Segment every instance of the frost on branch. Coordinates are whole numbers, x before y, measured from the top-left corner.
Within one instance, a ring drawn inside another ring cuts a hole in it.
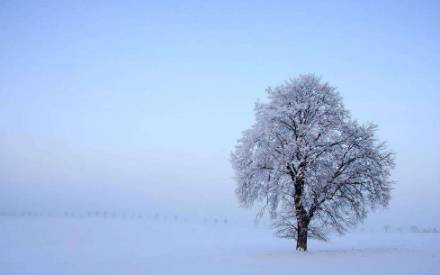
[[[375,139],[376,124],[361,125],[351,118],[349,111],[345,109],[340,96],[333,87],[313,75],[303,75],[278,87],[267,90],[269,99],[267,103],[257,103],[255,109],[256,122],[244,133],[232,155],[232,164],[235,171],[237,184],[236,192],[242,206],[249,207],[255,204],[261,207],[260,214],[269,213],[278,237],[297,239],[297,250],[307,250],[307,237],[326,240],[328,233],[333,230],[342,233],[366,217],[367,210],[379,206],[386,206],[390,198],[390,172],[394,165],[393,157],[384,144]]]

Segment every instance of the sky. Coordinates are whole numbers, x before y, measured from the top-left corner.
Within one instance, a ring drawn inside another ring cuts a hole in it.
[[[0,211],[38,210],[45,211],[94,209],[179,211],[189,213],[232,215],[240,213],[234,191],[233,172],[229,162],[230,154],[242,132],[252,124],[254,102],[266,99],[265,89],[303,73],[315,73],[338,88],[353,116],[361,122],[376,122],[379,126],[378,135],[396,155],[396,168],[393,172],[394,188],[389,209],[373,213],[369,223],[414,224],[440,227],[440,93],[438,86],[440,75],[440,5],[434,1],[272,1],[17,1],[1,0],[0,9]]]

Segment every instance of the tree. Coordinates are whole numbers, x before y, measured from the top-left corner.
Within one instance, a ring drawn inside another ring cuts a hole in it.
[[[257,103],[255,109],[256,121],[251,128],[244,132],[233,153],[231,159],[237,182],[236,193],[242,206],[249,207],[255,204],[261,206],[258,218],[268,212],[273,221],[273,225],[278,236],[284,238],[292,238],[297,240],[296,250],[306,251],[308,237],[326,241],[328,233],[334,230],[341,234],[365,218],[368,210],[380,206],[387,206],[390,196],[391,183],[390,172],[394,166],[393,155],[387,149],[385,144],[377,141],[375,134],[377,127],[373,124],[361,125],[351,118],[349,111],[344,107],[341,97],[335,88],[314,75],[310,74],[293,79],[278,87],[266,89],[270,100],[266,103]]]

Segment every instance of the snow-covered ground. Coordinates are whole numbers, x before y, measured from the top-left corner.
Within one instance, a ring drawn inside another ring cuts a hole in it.
[[[335,237],[328,243],[310,241],[308,254],[295,252],[293,241],[275,239],[270,230],[252,226],[244,227],[228,224],[188,224],[142,220],[95,219],[28,218],[0,217],[0,274],[5,275],[20,274],[62,275],[77,274],[129,275],[150,274],[253,274],[328,274],[409,274],[413,275],[426,274],[440,274],[440,234],[382,233],[354,233],[341,237]]]

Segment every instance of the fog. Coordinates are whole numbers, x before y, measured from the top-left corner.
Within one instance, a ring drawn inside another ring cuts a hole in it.
[[[440,226],[440,116],[438,83],[440,59],[439,20],[437,4],[380,3],[380,11],[376,5],[341,3],[338,7],[323,3],[301,4],[278,3],[268,8],[261,3],[191,3],[169,2],[161,4],[130,1],[122,3],[67,4],[59,2],[4,2],[0,6],[0,208],[4,212],[36,211],[43,212],[86,211],[93,210],[174,213],[191,216],[215,216],[250,220],[256,211],[240,209],[234,193],[235,186],[229,156],[242,132],[253,123],[253,107],[256,100],[266,100],[265,90],[301,73],[314,72],[337,87],[353,117],[362,122],[373,121],[379,125],[378,135],[396,155],[395,184],[389,209],[375,211],[366,222],[367,226],[400,225]]]

